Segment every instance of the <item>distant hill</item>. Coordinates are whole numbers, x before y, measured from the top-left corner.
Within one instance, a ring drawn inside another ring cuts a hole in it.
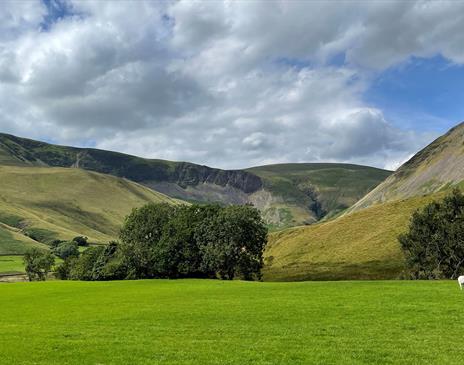
[[[354,205],[349,211],[356,211],[371,206],[371,205],[409,197],[429,194],[447,189],[458,184],[464,180],[464,123],[461,123],[423,149],[415,155],[387,179]]]
[[[126,178],[172,197],[189,201],[204,202],[219,202],[225,204],[240,204],[251,203],[260,209],[269,225],[274,229],[312,223],[325,218],[332,217],[348,207],[386,178],[391,172],[363,166],[336,164],[285,164],[257,167],[245,170],[223,170],[186,162],[176,162],[154,159],[145,159],[120,153],[95,149],[60,146],[0,133],[0,165],[24,166],[74,167]]]
[[[327,219],[335,216],[352,205],[390,175],[390,171],[358,165],[329,163],[291,163],[262,166],[246,169],[262,178],[265,190],[270,192],[271,197],[261,206],[268,221],[285,226],[290,226],[313,223],[322,219]]]
[[[44,247],[41,243],[49,243],[55,239],[70,239],[78,235],[88,236],[91,242],[105,243],[118,237],[119,230],[125,216],[135,207],[151,202],[166,202],[177,205],[178,201],[128,180],[80,169],[37,167],[0,166],[0,254],[22,254],[26,248],[34,245]]]

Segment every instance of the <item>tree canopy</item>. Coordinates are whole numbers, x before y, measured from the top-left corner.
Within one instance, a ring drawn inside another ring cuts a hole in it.
[[[455,278],[464,273],[464,197],[460,190],[456,189],[441,201],[432,202],[420,211],[416,211],[412,216],[408,233],[399,236],[399,241],[405,253],[408,270],[411,277],[417,279]]]
[[[54,256],[50,253],[36,248],[32,248],[25,252],[23,259],[24,260],[25,268],[26,273],[30,281],[42,281],[46,280],[47,276],[55,262]]]
[[[200,205],[196,204],[175,206],[162,204],[149,204],[133,210],[126,218],[120,233],[120,244],[113,243],[111,250],[101,247],[88,249],[78,258],[71,258],[64,263],[60,269],[60,277],[72,279],[95,280],[157,278],[184,278],[188,277],[232,279],[238,277],[246,280],[261,279],[262,257],[267,240],[267,230],[258,210],[250,206],[230,206],[224,207],[216,204]]]

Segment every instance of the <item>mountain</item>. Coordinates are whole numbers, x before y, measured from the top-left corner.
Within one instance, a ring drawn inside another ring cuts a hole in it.
[[[386,178],[391,172],[363,166],[336,164],[286,164],[257,167],[245,170],[223,170],[186,162],[175,162],[156,159],[147,159],[115,152],[86,148],[60,146],[0,133],[0,165],[22,166],[74,167],[126,178],[172,197],[189,201],[208,202],[219,202],[225,204],[239,204],[252,203],[261,210],[266,220],[273,229],[312,223],[337,214],[348,207]]]
[[[440,137],[415,155],[388,178],[353,206],[349,211],[356,211],[379,203],[402,199],[409,197],[429,194],[450,188],[450,187],[458,184],[464,180],[464,122],[453,128],[444,135]]]
[[[49,243],[55,239],[70,239],[78,235],[87,235],[92,243],[105,243],[118,237],[119,230],[125,216],[134,208],[150,202],[165,202],[178,205],[178,201],[128,180],[81,169],[13,166],[0,166],[0,254],[19,254],[32,245],[39,246],[43,243]]]
[[[396,236],[407,230],[411,215],[416,210],[435,200],[441,199],[455,186],[464,187],[464,123],[461,123],[420,151],[385,180],[342,215],[335,219],[305,227],[290,228],[270,235],[270,241],[265,251],[266,261],[264,276],[266,280],[350,279],[387,279],[398,278],[403,268],[404,258]]]

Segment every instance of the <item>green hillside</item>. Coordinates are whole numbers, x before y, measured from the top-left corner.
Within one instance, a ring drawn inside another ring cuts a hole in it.
[[[390,171],[364,166],[348,164],[322,163],[295,163],[291,164],[280,164],[255,167],[247,170],[261,177],[264,182],[264,188],[272,193],[276,199],[271,199],[264,211],[270,220],[274,216],[279,217],[276,221],[281,226],[291,226],[312,223],[321,219],[328,219],[338,214],[352,205],[390,175]]]
[[[437,192],[458,184],[464,180],[464,123],[461,123],[420,151],[404,164],[392,175],[353,206],[349,211],[355,211],[379,203]]]
[[[305,227],[292,228],[271,234],[269,243],[265,253],[265,260],[264,279],[272,281],[361,279],[391,279],[398,278],[403,269],[403,255],[397,239],[398,235],[407,229],[411,214],[431,201],[443,197],[444,192],[432,195],[412,198],[374,206],[327,222]]]
[[[47,243],[55,239],[69,239],[78,235],[88,236],[91,242],[102,243],[117,237],[120,226],[124,218],[133,208],[149,202],[168,202],[176,205],[177,201],[140,185],[127,180],[79,169],[32,167],[0,166],[0,254],[19,254],[32,245],[41,245],[37,242]]]
[[[126,178],[169,196],[189,201],[208,202],[218,202],[224,204],[239,204],[252,203],[262,211],[265,219],[272,229],[312,223],[321,219],[331,217],[350,206],[387,177],[391,172],[363,166],[336,164],[286,164],[256,167],[246,170],[224,170],[183,162],[176,162],[153,159],[145,159],[120,153],[95,149],[60,146],[0,133],[0,165],[31,166],[75,167]]]
[[[265,279],[271,280],[342,279],[395,278],[400,275],[403,265],[403,257],[397,239],[398,234],[406,230],[412,212],[434,199],[439,199],[454,186],[463,186],[464,174],[464,122],[451,130],[418,153],[341,216],[336,219],[306,227],[297,227],[272,234],[266,253]],[[369,181],[365,175],[359,183]],[[350,186],[350,182],[338,185]]]

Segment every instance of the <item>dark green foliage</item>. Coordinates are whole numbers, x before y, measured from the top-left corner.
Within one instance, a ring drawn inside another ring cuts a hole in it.
[[[57,278],[62,280],[66,280],[70,279],[70,274],[71,270],[74,266],[76,261],[77,261],[77,257],[69,257],[56,267],[55,272],[55,274]]]
[[[412,217],[408,233],[399,236],[399,241],[405,253],[409,273],[412,278],[421,279],[455,278],[464,272],[464,195],[456,188],[452,194],[446,197],[440,202],[434,202],[426,206],[423,210],[415,212]]]
[[[182,277],[204,277],[213,276],[212,270],[205,270],[202,266],[202,255],[197,232],[202,223],[213,219],[223,208],[215,204],[210,205],[202,205],[180,206],[176,208],[169,221],[164,225],[161,238],[155,249],[156,274],[161,277],[177,278]]]
[[[126,219],[120,234],[121,244],[111,243],[107,246],[90,247],[82,253],[80,257],[69,255],[57,271],[57,276],[62,279],[99,280],[156,278],[217,277],[224,279],[232,279],[237,276],[246,280],[261,279],[260,271],[263,265],[263,253],[267,238],[267,230],[258,211],[250,206],[236,206],[222,207],[218,205],[189,205],[173,206],[166,204],[149,204],[133,211]],[[69,243],[62,243],[56,248],[68,247]]]
[[[57,256],[64,260],[68,258],[69,257],[77,257],[79,256],[79,252],[78,245],[75,241],[70,241],[72,242],[62,242],[60,243],[54,248],[53,253]]]
[[[88,238],[83,236],[77,236],[72,239],[73,242],[77,243],[78,247],[79,246],[85,247],[89,245],[88,240]]]
[[[56,239],[54,240],[50,243],[51,248],[52,246],[52,248],[56,248],[62,243],[67,241],[64,240]]]
[[[157,253],[156,248],[161,240],[163,228],[174,213],[175,207],[164,203],[162,204],[148,204],[138,209],[134,209],[130,215],[125,220],[120,236],[122,242],[121,251],[125,264],[128,269],[128,277],[133,278],[145,278],[154,277],[156,273],[156,257]]]
[[[246,280],[257,279],[261,278],[260,271],[263,265],[263,260],[262,256],[267,240],[267,230],[258,211],[254,208],[250,206],[229,206],[222,209],[215,215],[206,220],[202,221],[197,231],[196,239],[199,244],[202,260],[202,269],[206,272],[212,272],[216,273],[223,279],[232,279],[237,275]]]
[[[44,281],[51,269],[54,264],[55,260],[52,254],[48,252],[36,248],[32,248],[25,253],[24,258],[25,270],[30,282],[36,280],[40,281]]]
[[[218,205],[196,205],[175,207],[164,204],[149,204],[132,212],[127,218],[121,232],[121,256],[129,278],[139,278],[162,277],[169,278],[192,277],[219,277],[223,279],[232,279],[237,276],[246,279],[260,278],[260,271],[263,265],[262,255],[267,239],[267,230],[258,211],[250,206],[236,206],[222,207]]]
[[[122,264],[117,250],[118,246],[116,242],[111,242],[106,246],[97,246],[91,247],[85,250],[80,257],[68,257],[57,269],[57,277],[63,280],[71,279],[76,280],[113,280],[125,278],[127,270]]]

